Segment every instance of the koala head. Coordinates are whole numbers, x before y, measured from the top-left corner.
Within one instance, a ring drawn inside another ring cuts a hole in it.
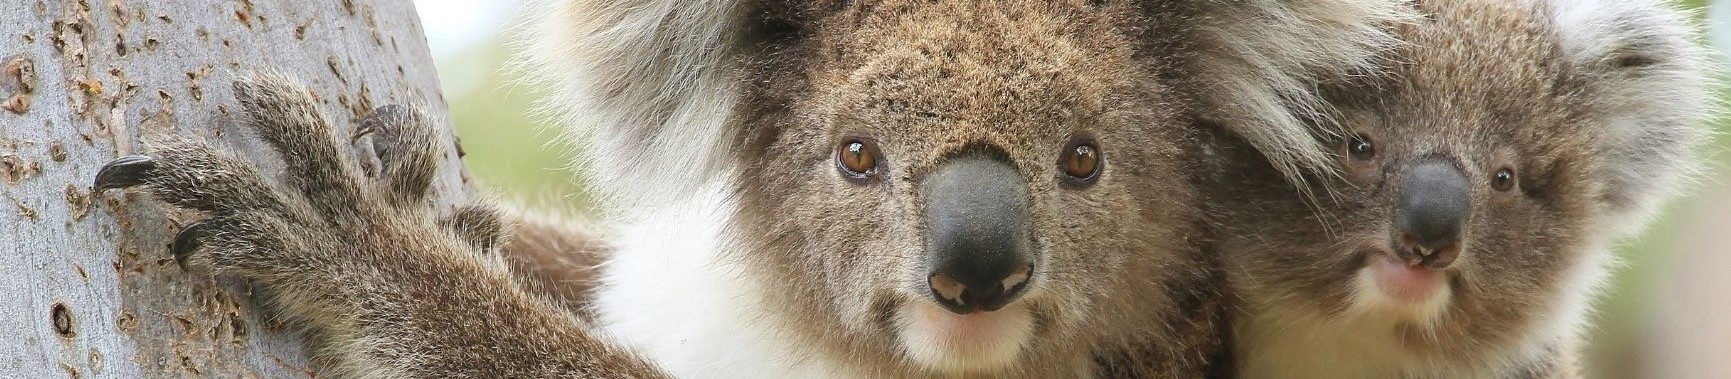
[[[1201,221],[1191,177],[1191,118],[1225,119],[1279,162],[1303,164],[1307,149],[1280,145],[1287,141],[1311,142],[1310,131],[1286,110],[1312,107],[1311,77],[1362,64],[1391,39],[1379,26],[1396,17],[1396,1],[1344,0],[1245,2],[1185,1],[626,1],[571,1],[546,13],[537,63],[556,92],[549,102],[580,146],[579,163],[606,208],[623,219],[720,187],[729,238],[721,249],[768,292],[761,301],[781,332],[818,355],[879,376],[1027,373],[1075,377],[1095,360],[1095,352],[1121,345],[1162,347],[1176,329],[1209,327],[1171,321],[1212,292],[1196,226]],[[1193,361],[1203,353],[1187,351],[1172,361]]]
[[[1249,221],[1241,230],[1263,233],[1230,241],[1228,271],[1236,271],[1247,296],[1308,312],[1303,317],[1330,318],[1365,326],[1362,332],[1390,334],[1410,353],[1434,362],[1482,361],[1509,354],[1520,343],[1568,338],[1604,269],[1605,248],[1623,218],[1642,218],[1650,204],[1672,196],[1674,184],[1696,161],[1691,152],[1701,136],[1708,92],[1700,49],[1684,30],[1660,29],[1685,23],[1665,5],[1645,2],[1572,2],[1565,4],[1497,1],[1419,2],[1426,19],[1398,29],[1411,46],[1399,52],[1386,78],[1348,85],[1334,94],[1349,133],[1335,140],[1341,176],[1327,179],[1332,195],[1312,209],[1266,197],[1281,190],[1246,189],[1230,219]]]
[[[1179,146],[1185,135],[1171,91],[1154,80],[1158,63],[1138,55],[1137,9],[1078,1],[942,2],[911,1],[794,11],[797,38],[771,40],[763,59],[752,63],[745,105],[745,148],[739,164],[740,228],[762,274],[786,291],[777,308],[791,311],[820,343],[854,356],[891,357],[915,369],[945,372],[993,372],[1087,351],[1092,340],[1155,317],[1123,299],[1141,296],[1144,304],[1164,304],[1161,284],[1191,264],[1185,236],[1196,217]]]

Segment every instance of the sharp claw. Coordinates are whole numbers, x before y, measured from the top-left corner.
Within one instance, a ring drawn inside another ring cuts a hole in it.
[[[388,117],[396,117],[396,114],[400,112],[400,106],[394,105],[386,105],[374,109],[362,120],[359,126],[351,136],[351,143],[358,140],[362,137],[378,131],[377,124],[381,123]]]
[[[146,178],[157,165],[156,161],[151,157],[143,155],[129,155],[118,158],[104,165],[97,174],[93,183],[93,190],[98,191],[116,188],[123,188],[135,186],[144,183]]]
[[[373,126],[369,124],[363,124],[355,130],[351,136],[350,143],[353,143],[359,140],[359,139],[376,131],[378,129]]]
[[[182,268],[186,268],[186,263],[189,258],[202,244],[208,220],[202,220],[189,225],[176,234],[174,240],[170,246],[170,250],[176,261]]]

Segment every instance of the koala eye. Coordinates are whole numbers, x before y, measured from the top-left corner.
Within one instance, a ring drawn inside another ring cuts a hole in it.
[[[1376,153],[1376,149],[1369,138],[1363,134],[1355,134],[1348,139],[1346,147],[1349,157],[1355,160],[1369,160],[1375,157]]]
[[[852,138],[840,144],[837,149],[836,156],[836,163],[838,168],[843,174],[851,179],[865,179],[877,175],[882,153],[874,140],[862,138]]]
[[[1512,168],[1505,167],[1497,171],[1493,176],[1491,182],[1492,188],[1498,191],[1507,191],[1513,188],[1517,178]]]
[[[1075,184],[1090,184],[1098,178],[1103,165],[1102,153],[1092,140],[1080,139],[1070,143],[1060,158],[1060,167],[1063,171],[1065,179]]]

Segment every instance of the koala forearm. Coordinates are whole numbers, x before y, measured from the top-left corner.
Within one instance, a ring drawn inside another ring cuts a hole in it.
[[[633,378],[666,377],[660,371],[642,360],[596,336],[570,312],[515,285],[506,272],[465,257],[444,257],[413,251],[414,258],[364,269],[373,280],[347,291],[336,303],[311,311],[330,315],[313,319],[313,330],[323,330],[321,352],[338,360],[337,368],[362,377],[383,372],[405,377],[553,377]]]
[[[263,74],[240,78],[234,88],[245,121],[289,163],[282,186],[270,184],[247,162],[219,152],[208,145],[172,137],[147,142],[151,154],[122,157],[102,167],[93,183],[96,190],[141,186],[158,199],[208,216],[177,233],[170,250],[182,262],[195,261],[219,273],[243,278],[254,284],[279,313],[312,337],[313,350],[329,363],[324,370],[336,377],[437,378],[458,377],[666,377],[657,368],[590,332],[578,317],[542,295],[523,290],[505,267],[490,260],[508,230],[499,211],[485,204],[473,204],[441,217],[425,206],[441,145],[419,110],[387,105],[363,120],[354,138],[370,134],[382,164],[377,176],[361,176],[312,97],[286,76]]]

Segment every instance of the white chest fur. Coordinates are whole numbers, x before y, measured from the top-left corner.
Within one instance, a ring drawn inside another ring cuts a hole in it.
[[[717,190],[637,216],[617,234],[615,257],[603,266],[603,284],[598,291],[596,301],[601,328],[679,377],[723,378],[838,377],[830,365],[809,354],[809,349],[797,349],[776,331],[776,321],[758,311],[761,293],[737,262],[726,259],[722,251],[726,218],[733,206],[722,191]]]
[[[1324,320],[1312,315],[1290,311],[1270,309],[1235,324],[1241,377],[1250,379],[1265,378],[1395,378],[1420,367],[1409,367],[1417,360],[1401,348],[1392,321],[1357,317],[1350,320]]]
[[[1405,348],[1397,329],[1398,316],[1361,309],[1369,302],[1360,301],[1339,315],[1324,315],[1314,311],[1314,307],[1284,304],[1272,299],[1246,299],[1245,312],[1235,323],[1235,345],[1240,377],[1249,379],[1280,378],[1492,378],[1517,365],[1543,359],[1548,343],[1575,340],[1583,328],[1590,304],[1608,271],[1609,253],[1605,248],[1589,249],[1562,280],[1557,299],[1512,346],[1484,346],[1482,355],[1464,359],[1444,360]]]

